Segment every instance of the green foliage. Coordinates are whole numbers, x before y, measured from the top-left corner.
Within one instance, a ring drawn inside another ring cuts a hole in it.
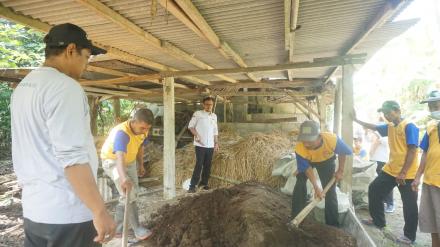
[[[114,115],[114,111],[113,100],[106,100],[99,103],[97,121],[98,131],[97,136],[103,136],[108,135],[111,128],[116,125],[116,120]],[[133,110],[137,105],[142,104],[141,102],[132,100],[120,99],[120,110],[121,112],[120,121],[124,121],[128,119],[130,115]]]
[[[43,34],[18,24],[13,23],[3,19],[0,19],[0,67],[5,68],[26,67],[37,66],[41,64],[44,58],[44,51]]]
[[[0,68],[7,68],[28,67],[37,66],[41,64],[44,58],[44,53],[43,34],[18,24],[13,23],[3,19],[0,19]],[[10,147],[11,134],[10,127],[10,99],[12,91],[6,83],[0,81],[0,146],[5,147]]]

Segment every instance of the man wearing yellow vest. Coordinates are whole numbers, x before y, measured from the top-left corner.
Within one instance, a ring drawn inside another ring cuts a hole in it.
[[[426,100],[425,100],[420,103],[427,103],[433,119],[427,126],[427,130],[421,142],[420,147],[423,151],[419,169],[413,182],[412,185],[414,191],[418,191],[418,189],[422,175],[424,175],[420,205],[419,223],[421,232],[431,233],[433,247],[440,247],[440,240],[439,236],[440,230],[440,150],[440,138],[439,134],[440,122],[440,92],[436,90],[431,92]]]
[[[132,118],[118,125],[112,129],[101,150],[102,166],[107,175],[113,180],[120,195],[119,202],[116,208],[115,216],[115,220],[117,224],[116,233],[116,237],[120,237],[122,232],[122,227],[124,212],[124,203],[126,193],[130,193],[129,212],[129,216],[128,220],[136,238],[140,240],[144,240],[151,236],[151,231],[141,226],[139,222],[138,209],[136,203],[138,187],[138,172],[136,162],[139,167],[139,175],[144,176],[143,159],[143,148],[148,142],[148,134],[153,122],[154,117],[151,111],[147,109],[140,109],[135,112]]]
[[[380,125],[371,124],[358,120],[354,114],[354,121],[367,128],[378,131],[381,136],[388,136],[390,151],[390,156],[389,160],[384,166],[381,172],[369,186],[368,198],[369,200],[369,210],[372,220],[363,220],[364,224],[375,226],[381,229],[386,233],[389,232],[386,226],[383,201],[393,188],[397,185],[402,198],[404,219],[405,223],[402,236],[396,240],[400,243],[411,244],[415,241],[418,222],[418,216],[417,193],[411,189],[411,184],[415,177],[417,169],[417,152],[419,131],[416,125],[402,118],[399,104],[394,101],[385,101],[377,112],[382,112],[384,116],[389,123]]]
[[[320,128],[317,122],[308,120],[301,124],[298,139],[298,143],[295,148],[297,164],[297,180],[294,188],[292,200],[292,217],[298,215],[307,203],[307,186],[306,188],[307,179],[310,179],[315,191],[315,197],[323,198],[322,190],[333,177],[338,181],[342,179],[345,165],[346,155],[352,155],[352,150],[344,142],[333,133],[325,132],[320,132]],[[339,227],[338,216],[338,202],[336,192],[336,185],[333,185],[327,193],[325,197],[325,221],[327,225]],[[318,185],[317,180],[312,169],[313,167],[316,168],[321,181],[321,186]],[[339,165],[336,172],[336,155],[338,155]]]

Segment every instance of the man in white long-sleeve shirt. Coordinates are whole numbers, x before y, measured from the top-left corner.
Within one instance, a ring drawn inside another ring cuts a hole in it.
[[[195,112],[188,126],[189,129],[194,136],[194,141],[196,156],[196,163],[191,180],[188,192],[192,193],[196,192],[196,186],[198,186],[205,190],[209,190],[208,182],[210,174],[212,159],[214,151],[218,151],[219,147],[218,140],[218,131],[217,118],[216,114],[212,112],[215,99],[209,96],[203,99],[203,109]]]
[[[14,169],[22,190],[22,201],[24,221],[25,247],[42,247],[53,246],[86,247],[99,246],[113,237],[116,224],[107,211],[96,184],[96,174],[98,166],[98,159],[91,132],[89,109],[84,91],[77,81],[86,67],[90,56],[106,52],[92,45],[84,30],[75,25],[67,23],[54,26],[44,38],[46,59],[43,66],[32,71],[22,80],[12,95],[11,103],[12,153]]]

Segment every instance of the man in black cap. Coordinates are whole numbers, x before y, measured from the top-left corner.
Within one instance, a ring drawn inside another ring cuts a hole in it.
[[[417,154],[419,130],[415,124],[407,120],[402,118],[400,107],[396,101],[385,101],[377,112],[382,112],[384,116],[389,123],[380,125],[372,124],[358,120],[354,113],[354,121],[366,128],[377,131],[383,137],[388,136],[388,140],[390,148],[390,156],[389,160],[384,166],[381,172],[369,186],[368,197],[371,220],[363,220],[364,224],[375,226],[383,230],[386,234],[390,233],[386,225],[383,201],[392,190],[397,186],[401,195],[403,206],[404,221],[405,222],[403,235],[397,239],[400,243],[411,244],[415,241],[418,222],[417,192],[412,190],[411,185],[415,177],[417,169]]]
[[[98,165],[98,159],[91,132],[89,109],[86,95],[78,81],[86,67],[90,56],[105,52],[93,46],[84,30],[75,25],[68,23],[54,26],[44,38],[46,44],[44,64],[27,75],[13,92],[11,104],[12,155],[15,172],[22,190],[22,201],[24,221],[25,247],[61,246],[78,247],[98,246],[114,237],[115,223],[107,211],[96,184],[96,177]]]
[[[336,135],[332,133],[320,131],[319,123],[309,120],[301,124],[298,138],[298,142],[295,148],[295,152],[297,164],[297,180],[294,188],[292,200],[292,217],[296,217],[307,204],[307,188],[306,185],[308,178],[314,187],[315,197],[321,198],[325,196],[322,193],[322,187],[325,187],[334,176],[338,182],[343,178],[346,156],[352,154],[352,150]],[[338,216],[338,203],[335,184],[329,190],[325,198],[325,221],[327,225],[339,227]],[[312,168],[316,168],[321,182],[321,186],[318,184]],[[336,171],[336,154],[338,157],[338,168]]]

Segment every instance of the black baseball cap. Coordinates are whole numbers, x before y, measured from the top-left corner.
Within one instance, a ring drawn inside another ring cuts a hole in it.
[[[92,45],[92,41],[87,38],[87,33],[83,29],[76,25],[69,23],[63,23],[65,24],[60,24],[52,27],[49,32],[44,38],[44,43],[45,41],[47,47],[61,47],[69,45],[71,42],[79,46],[90,49],[92,55],[105,54],[106,52],[105,50]]]
[[[388,113],[395,110],[400,110],[400,106],[396,101],[388,100],[389,101],[385,101],[382,105],[382,107],[377,110],[379,112]]]

